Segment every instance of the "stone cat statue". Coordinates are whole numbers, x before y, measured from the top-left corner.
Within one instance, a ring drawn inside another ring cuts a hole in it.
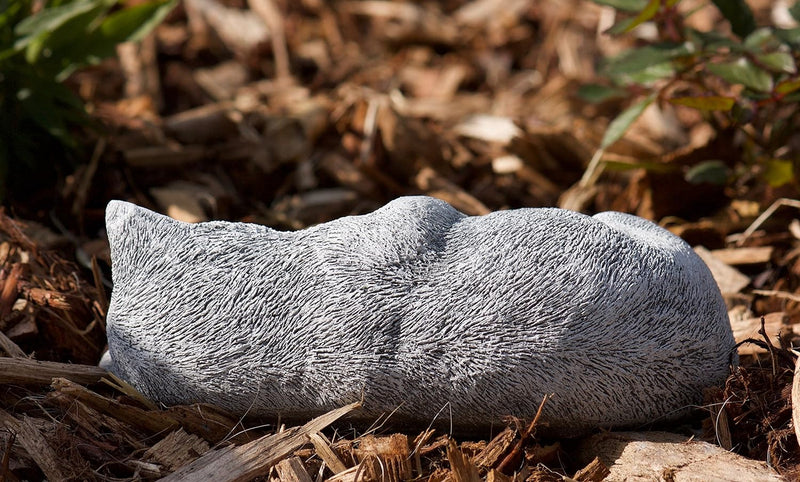
[[[577,435],[598,427],[622,427],[675,418],[702,401],[702,389],[723,382],[735,358],[734,341],[722,297],[708,268],[684,241],[647,220],[613,211],[590,216],[553,208],[507,210],[477,217],[466,216],[441,200],[418,196],[398,198],[371,214],[346,217],[296,232],[280,232],[263,226],[231,222],[182,223],[126,202],[111,201],[106,212],[114,285],[108,317],[109,369],[151,398],[165,404],[209,402],[239,414],[306,418],[363,398],[362,419],[370,420],[393,411],[392,420],[428,425],[436,416],[463,428],[487,426],[509,416],[532,418],[545,394],[553,394],[543,408],[542,431],[555,435]]]

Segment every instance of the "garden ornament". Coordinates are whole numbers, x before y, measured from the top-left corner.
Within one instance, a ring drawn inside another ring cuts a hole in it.
[[[464,428],[494,425],[507,416],[532,418],[546,394],[541,420],[542,431],[556,435],[577,435],[595,428],[631,426],[678,417],[702,400],[703,388],[723,382],[735,357],[734,341],[722,297],[708,268],[684,241],[648,221],[625,213],[607,212],[591,216],[554,208],[502,210],[483,216],[466,216],[441,200],[420,196],[399,198],[371,214],[346,217],[295,232],[282,232],[254,224],[220,222],[185,224],[126,202],[112,201],[106,211],[114,285],[108,316],[109,369],[152,399],[168,405],[207,401],[238,414],[307,418],[357,400],[365,401],[360,417],[369,421],[392,412],[391,421],[427,425],[435,419]]]

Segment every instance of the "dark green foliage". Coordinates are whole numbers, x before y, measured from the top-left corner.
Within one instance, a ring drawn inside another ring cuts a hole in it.
[[[752,11],[744,0],[711,0],[720,11],[726,19],[730,22],[732,31],[741,38],[748,36],[756,29],[756,23]]]
[[[76,157],[78,145],[74,136],[76,129],[86,126],[88,121],[83,104],[62,82],[78,68],[95,63],[114,54],[116,45],[122,42],[139,40],[160,22],[175,5],[176,0],[156,0],[128,8],[116,9],[117,0],[54,0],[47,2],[34,13],[32,0],[0,0],[0,110],[0,201],[9,188],[19,192],[27,189],[32,182],[52,180],[58,170],[68,168]]]
[[[602,70],[610,85],[601,88],[595,85],[582,89],[580,93],[586,101],[599,102],[615,97],[622,88],[637,94],[631,106],[610,123],[598,155],[622,136],[650,102],[668,103],[701,111],[711,125],[721,132],[727,132],[731,127],[740,129],[745,136],[743,157],[753,163],[763,180],[774,186],[795,182],[794,173],[800,163],[800,153],[788,139],[797,133],[790,128],[800,123],[800,78],[797,73],[800,62],[800,28],[786,29],[756,25],[753,13],[744,0],[711,0],[728,21],[735,36],[728,36],[716,31],[700,31],[686,27],[682,13],[677,9],[675,0],[651,0],[647,2],[614,2],[595,0],[599,4],[614,6],[620,10],[620,20],[608,32],[613,34],[627,32],[645,21],[652,21],[658,29],[658,40],[637,47],[605,61]],[[723,183],[732,179],[717,160],[701,162],[686,173],[686,179],[695,182]],[[789,10],[796,17],[800,17],[800,1]],[[639,10],[631,9],[634,4],[641,5]]]

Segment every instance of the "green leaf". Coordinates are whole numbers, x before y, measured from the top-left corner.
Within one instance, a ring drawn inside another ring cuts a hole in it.
[[[630,24],[626,26],[624,32],[628,32],[632,30],[643,23],[648,21],[652,19],[656,14],[659,10],[661,4],[661,0],[650,0],[646,6],[634,19]]]
[[[696,50],[701,51],[711,51],[725,48],[733,52],[743,51],[742,43],[734,40],[727,36],[715,31],[701,31],[693,29],[687,29],[688,36],[697,46]]]
[[[680,57],[690,55],[694,50],[692,45],[687,43],[681,44],[676,44],[663,44],[646,46],[629,50],[609,60],[605,70],[609,73],[615,75],[639,72],[655,65]]]
[[[33,15],[20,22],[15,29],[15,33],[20,37],[27,36],[36,36],[43,33],[49,33],[56,29],[71,19],[90,10],[98,7],[99,2],[90,0],[78,0],[58,7],[45,8]]]
[[[114,13],[103,20],[98,27],[93,29],[78,40],[69,44],[69,51],[62,56],[71,60],[62,67],[56,79],[62,81],[67,77],[77,68],[83,65],[96,63],[104,58],[114,55],[116,47],[119,43],[130,41],[138,41],[159,24],[175,5],[178,0],[157,0],[121,10]]]
[[[721,160],[707,160],[699,163],[690,168],[686,173],[684,177],[687,182],[694,184],[708,183],[718,185],[725,185],[730,174],[730,170]]]
[[[625,97],[627,94],[627,90],[616,87],[611,87],[598,84],[585,84],[580,87],[577,94],[581,99],[591,103],[601,103],[611,99]]]
[[[117,43],[126,42],[136,42],[142,39],[159,24],[176,5],[178,0],[159,0],[142,4],[122,10],[111,15],[102,23],[99,29],[105,40]]]
[[[788,183],[794,180],[793,167],[793,163],[791,160],[775,159],[769,159],[764,164],[764,171],[762,172],[762,176],[772,187],[779,187]]]
[[[776,93],[785,95],[800,89],[800,79],[795,79],[791,80],[785,80],[779,83],[775,88]]]
[[[603,33],[610,35],[618,35],[628,31],[630,26],[632,25],[635,20],[635,17],[630,17],[626,18],[623,18],[617,22],[605,31]]]
[[[708,64],[707,69],[712,73],[720,77],[731,84],[741,84],[755,91],[762,92],[767,92],[771,90],[772,86],[772,78],[766,71],[754,65],[746,59],[742,58],[733,62],[718,64]]]
[[[695,97],[678,97],[669,99],[669,102],[676,105],[680,105],[704,111],[729,111],[735,103],[735,99],[730,97],[717,96]]]
[[[69,65],[73,63],[75,58],[80,56],[75,51],[75,45],[85,42],[90,29],[105,12],[109,8],[101,2],[92,2],[92,8],[76,10],[67,15],[60,16],[57,22],[45,24],[54,26],[50,30],[44,30],[38,29],[29,36],[21,38],[14,46],[18,49],[25,48],[25,56],[28,63],[35,64],[49,75],[54,75]]]
[[[775,36],[785,43],[796,48],[800,48],[800,26],[795,28],[787,29],[774,29]]]
[[[725,18],[730,22],[732,31],[740,38],[744,38],[756,29],[756,22],[752,11],[744,0],[712,0],[712,1]]]
[[[644,99],[634,104],[625,110],[610,123],[605,132],[599,149],[604,150],[621,138],[630,126],[656,98],[656,94],[652,94]]]
[[[759,28],[754,31],[744,39],[743,44],[749,51],[758,51],[765,48],[774,47],[778,46],[778,40],[773,31],[768,28]]]
[[[632,74],[628,74],[618,78],[621,84],[630,84],[649,85],[659,80],[671,77],[675,74],[675,69],[672,62],[664,62],[652,65],[641,71]]]
[[[800,0],[798,0],[788,9],[790,14],[796,21],[800,22]]]
[[[632,12],[638,12],[642,10],[647,4],[647,0],[592,0],[597,4],[601,5],[610,6],[616,9],[621,11]]]
[[[777,72],[792,73],[796,73],[796,67],[793,56],[786,52],[772,52],[772,53],[756,55],[756,59],[771,70]]]

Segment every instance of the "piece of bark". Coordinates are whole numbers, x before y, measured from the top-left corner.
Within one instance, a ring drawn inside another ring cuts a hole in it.
[[[457,447],[456,442],[450,439],[447,450],[447,458],[450,464],[452,479],[456,482],[480,482],[481,480],[477,468],[461,450]]]
[[[734,266],[739,265],[760,264],[769,262],[772,256],[773,251],[773,247],[769,246],[762,246],[760,247],[753,247],[731,248],[711,250],[711,254],[716,258],[728,265]]]
[[[174,182],[165,186],[151,188],[150,193],[167,215],[182,222],[193,223],[208,221],[208,216],[204,207],[204,202],[208,204],[213,203],[214,194],[202,185],[185,182]]]
[[[65,378],[76,383],[89,384],[98,382],[108,374],[106,370],[96,366],[59,363],[55,362],[33,360],[25,358],[0,358],[0,384],[41,385],[47,385],[57,378]]]
[[[196,435],[190,434],[179,428],[151,447],[144,453],[144,458],[152,460],[163,466],[167,471],[171,472],[193,461],[207,452],[210,448],[208,443]]]
[[[409,446],[407,436],[398,433],[387,437],[375,437],[370,434],[359,439],[359,446],[354,452],[362,466],[367,477],[383,480],[387,482],[397,482],[411,478],[411,467]]]
[[[347,469],[345,465],[333,451],[328,440],[320,432],[309,434],[309,439],[314,446],[318,455],[325,463],[330,470],[335,474],[341,473]]]
[[[0,290],[0,319],[2,319],[9,315],[17,298],[18,290],[18,283],[25,270],[25,265],[22,263],[15,263],[11,268],[7,277],[3,280],[3,284]]]
[[[248,80],[249,75],[244,65],[238,61],[231,60],[206,68],[196,69],[193,73],[194,78],[198,85],[217,101],[225,101],[234,99],[238,89],[244,87]]]
[[[326,482],[356,482],[356,480],[364,480],[364,473],[363,468],[361,464],[359,464],[335,475],[327,479],[326,478]]]
[[[220,141],[235,137],[238,133],[237,124],[230,118],[234,106],[229,102],[218,102],[213,104],[209,104],[180,112],[164,119],[164,125],[167,131],[179,141],[185,144],[208,144],[214,141]]]
[[[488,473],[486,477],[486,482],[511,482],[515,479],[502,473],[492,468]]]
[[[250,9],[230,8],[214,0],[187,0],[185,5],[192,37],[203,37],[208,35],[208,29],[213,30],[226,47],[240,56],[245,56],[261,42],[268,39],[271,33],[269,28],[257,14]]]
[[[487,446],[480,451],[473,459],[473,463],[477,466],[486,468],[498,466],[514,443],[515,436],[516,432],[508,426],[506,429],[491,440]]]
[[[208,153],[205,147],[200,145],[187,145],[183,146],[149,146],[126,149],[123,153],[123,158],[128,166],[136,168],[155,168],[182,167],[202,160],[208,157]]]
[[[586,481],[591,482],[598,482],[603,480],[610,475],[610,469],[596,456],[590,463],[576,473],[573,478],[578,482],[582,482]]]
[[[293,457],[280,461],[275,467],[281,482],[312,482],[312,480],[305,468],[301,460],[297,457]]]
[[[710,270],[719,288],[723,295],[737,293],[750,284],[750,278],[730,266],[717,258],[708,250],[701,246],[696,246],[694,250],[706,264]]]
[[[778,337],[779,332],[784,338],[793,334],[800,334],[800,325],[793,324],[788,324],[788,315],[784,312],[775,312],[763,316],[765,332],[775,346],[781,346]],[[747,339],[752,339],[763,340],[762,335],[758,333],[761,328],[761,317],[753,317],[742,319],[731,317],[730,321],[736,343],[739,343]],[[762,353],[767,353],[766,349],[751,343],[747,343],[739,346],[738,351],[739,355],[750,355]]]
[[[431,168],[426,166],[419,171],[413,180],[416,187],[433,197],[441,199],[447,202],[457,209],[469,215],[482,215],[487,214],[492,211],[479,200],[448,179]]]
[[[587,438],[580,442],[575,452],[579,462],[585,464],[597,457],[611,470],[605,481],[644,480],[696,481],[720,480],[735,481],[777,481],[782,479],[763,462],[748,459],[706,442],[694,441],[680,435],[666,432],[610,432],[597,434]]]
[[[164,478],[162,482],[194,480],[214,480],[219,482],[232,481],[245,481],[268,473],[270,468],[300,446],[307,443],[309,433],[318,432],[348,413],[362,406],[357,402],[331,411],[314,419],[302,426],[292,428],[280,433],[262,437],[252,442],[239,446],[230,446],[210,451],[192,463]]]
[[[240,420],[217,406],[203,403],[197,403],[190,405],[181,405],[169,407],[166,411],[172,419],[176,420],[184,429],[191,433],[199,436],[213,444],[221,443],[223,441],[230,441],[234,443],[246,443],[253,439],[250,432],[240,432],[236,435],[231,435],[232,428],[239,424]]]
[[[510,143],[514,137],[522,135],[522,131],[514,122],[511,118],[507,117],[480,114],[471,117],[454,127],[453,132],[458,135],[470,138],[478,139],[487,142],[492,142],[504,145]]]
[[[166,412],[154,410],[147,410],[137,407],[123,404],[115,400],[100,395],[66,379],[56,378],[52,384],[54,391],[47,395],[54,401],[67,405],[73,401],[78,400],[95,410],[108,415],[117,420],[153,434],[177,429],[180,424]]]
[[[0,424],[6,429],[15,433],[16,439],[24,448],[49,480],[67,480],[71,474],[64,472],[62,463],[58,455],[49,444],[44,435],[32,422],[31,418],[25,416],[21,419],[16,418],[10,414],[0,409]]]
[[[793,378],[791,395],[792,417],[792,422],[798,443],[800,446],[800,358],[797,358]]]
[[[6,353],[13,358],[25,358],[26,355],[22,349],[12,340],[7,336],[4,333],[0,332],[0,349]],[[0,375],[0,379],[2,379],[2,375]]]
[[[323,156],[319,163],[319,167],[329,175],[335,179],[337,183],[368,198],[380,198],[381,191],[377,184],[364,173],[350,162],[339,154],[331,152]]]

